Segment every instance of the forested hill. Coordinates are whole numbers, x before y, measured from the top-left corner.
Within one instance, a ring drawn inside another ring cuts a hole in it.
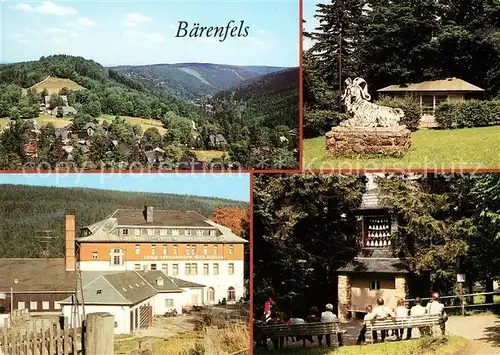
[[[183,98],[191,100],[198,99],[208,95],[212,95],[219,91],[226,90],[246,80],[285,69],[281,67],[259,66],[240,66],[216,64],[204,63],[181,63],[177,64],[162,64],[139,66],[120,66],[109,68],[130,78],[136,79],[146,86],[151,87],[158,88],[168,93]]]
[[[214,101],[227,100],[244,103],[248,110],[254,112],[256,116],[262,120],[265,126],[272,127],[276,127],[276,125],[285,125],[292,129],[298,128],[299,119],[299,68],[291,68],[271,73],[252,79],[246,81],[229,90],[221,91],[214,96]]]
[[[238,206],[246,209],[250,206],[245,202],[223,199],[183,195],[112,191],[80,188],[39,187],[19,185],[0,185],[0,256],[5,257],[41,257],[40,251],[46,246],[38,236],[42,230],[52,230],[51,236],[57,237],[50,241],[50,256],[55,257],[64,257],[64,214],[69,213],[76,214],[78,228],[101,220],[119,208],[142,208],[146,205],[151,205],[158,209],[196,211],[209,218],[217,206]]]
[[[6,65],[0,67],[0,85],[7,85],[11,84],[24,88],[28,88],[50,76],[72,80],[86,89],[69,96],[70,105],[80,104],[84,106],[82,111],[96,117],[102,114],[122,115],[138,117],[149,117],[161,120],[168,111],[181,116],[195,119],[199,114],[199,108],[192,104],[161,91],[149,88],[140,82],[112,70],[107,69],[93,60],[66,55],[52,55],[54,56],[42,57],[36,61],[25,62]]]

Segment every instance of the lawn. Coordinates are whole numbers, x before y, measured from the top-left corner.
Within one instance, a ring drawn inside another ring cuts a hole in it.
[[[215,158],[222,158],[222,157],[225,153],[227,157],[227,152],[214,150],[196,150],[194,151],[198,159],[204,161],[210,161]]]
[[[161,135],[165,134],[167,130],[163,127],[163,123],[161,121],[152,119],[126,116],[119,116],[125,119],[129,123],[133,125],[137,124],[141,126],[144,132],[147,128],[153,127],[157,128]],[[110,115],[102,115],[98,118],[100,122],[106,121],[110,122],[113,121],[116,116]]]
[[[50,95],[54,93],[59,93],[60,90],[65,87],[71,90],[81,90],[85,88],[75,82],[69,79],[65,79],[56,77],[51,77],[46,80],[34,85],[33,88],[37,90],[37,92],[42,92],[45,87]],[[27,90],[22,90],[25,91]]]
[[[336,169],[350,170],[373,169],[428,169],[432,170],[449,169],[459,170],[464,169],[500,168],[500,125],[491,127],[473,128],[448,130],[423,129],[412,133],[412,147],[403,158],[362,158],[358,159],[338,158],[333,158],[326,155],[325,144],[325,137],[321,137],[304,140],[303,149],[304,169],[319,169],[323,170]]]
[[[36,120],[40,126],[47,125],[45,124],[51,123],[57,128],[63,127],[66,126],[71,123],[71,120],[66,118],[56,118],[55,116],[45,115],[40,115]],[[8,125],[11,121],[9,118],[0,118],[0,129],[2,129]]]
[[[403,341],[398,341],[358,346],[346,346],[334,349],[316,348],[290,348],[277,351],[280,354],[291,354],[318,355],[322,354],[345,355],[429,355],[433,354],[446,355],[452,355],[456,353],[467,345],[467,340],[463,338],[455,336],[445,338],[425,338]]]

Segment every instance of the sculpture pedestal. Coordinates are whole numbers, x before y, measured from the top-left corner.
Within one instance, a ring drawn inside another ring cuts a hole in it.
[[[369,155],[400,156],[411,147],[411,132],[403,126],[397,127],[347,127],[337,126],[326,134],[326,150],[328,155],[336,157],[339,156],[345,156],[361,154]]]

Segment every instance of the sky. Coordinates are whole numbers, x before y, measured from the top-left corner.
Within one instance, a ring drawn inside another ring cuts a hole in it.
[[[27,174],[0,174],[0,184],[9,184],[39,186],[70,187],[76,187],[111,190],[140,192],[180,194],[222,198],[250,202],[250,176],[246,173],[223,174],[191,173],[125,174],[127,173],[99,174],[88,173],[82,174],[75,173],[67,174],[63,173],[41,174],[25,173]]]
[[[53,54],[67,54],[92,59],[105,66],[195,62],[241,65],[260,65],[294,67],[299,66],[299,0],[258,1],[254,0],[217,0],[213,1],[167,0],[163,1],[153,0],[129,1],[104,0],[84,1],[72,0],[58,1],[0,0],[2,45],[0,53],[0,64],[34,60]],[[222,42],[217,38],[175,38],[180,21],[187,21],[191,30],[195,22],[203,26],[225,26],[232,20],[239,24],[242,19],[245,26],[249,26],[249,36],[229,38]]]
[[[330,1],[324,0],[313,0],[315,1],[307,0],[303,0],[303,18],[306,22],[304,25],[304,30],[309,32],[314,30],[315,28],[319,26],[319,23],[314,17],[317,7],[316,5],[319,3],[327,3]],[[313,43],[310,39],[304,37],[303,50],[311,49]]]

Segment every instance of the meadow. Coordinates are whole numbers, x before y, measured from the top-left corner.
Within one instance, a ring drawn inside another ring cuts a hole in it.
[[[303,140],[303,160],[305,169],[331,170],[380,169],[422,169],[435,170],[448,169],[461,170],[466,169],[470,170],[500,168],[500,126],[489,127],[456,129],[451,130],[421,129],[412,133],[412,145],[409,151],[405,153],[404,158],[379,157],[335,158],[328,156],[325,149],[325,137],[320,137]]]

